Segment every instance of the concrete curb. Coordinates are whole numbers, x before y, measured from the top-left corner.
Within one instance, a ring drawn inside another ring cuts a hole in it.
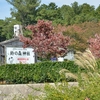
[[[39,83],[41,84],[21,84],[7,85],[0,85],[0,100],[11,100],[16,96],[17,97],[22,96],[20,97],[25,97],[31,94],[32,95],[37,96],[38,95],[42,95],[43,94],[42,90],[44,89],[45,84],[43,83]],[[78,86],[78,83],[76,82],[69,82],[68,85],[71,86]],[[55,86],[55,84],[53,83],[48,83],[51,85]]]

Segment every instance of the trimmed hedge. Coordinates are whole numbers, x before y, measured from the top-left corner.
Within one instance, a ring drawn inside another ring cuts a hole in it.
[[[74,64],[74,62],[73,61],[57,62],[46,61],[44,62],[40,62],[33,64],[8,64],[0,66],[0,81],[6,81],[6,83],[11,84],[22,84],[22,83],[24,84],[32,82],[33,83],[38,83],[51,82],[60,81],[61,79],[60,74],[59,76],[59,71],[64,68],[65,69],[66,69],[73,73],[77,73],[78,71],[78,66]]]

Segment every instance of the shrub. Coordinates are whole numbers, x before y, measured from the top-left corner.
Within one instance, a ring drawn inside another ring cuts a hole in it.
[[[11,65],[9,64],[0,66],[0,80],[2,81],[6,81],[7,83],[20,84],[18,83],[22,84],[23,82],[23,84],[31,82],[33,83],[37,83],[50,82],[60,81],[61,79],[59,72],[62,69],[66,69],[70,71],[72,73],[77,73],[78,69],[78,66],[73,63],[75,62],[71,61],[59,62],[43,61],[45,62],[40,62],[33,64],[24,64],[26,65],[20,64],[11,64]],[[70,80],[74,81],[71,79],[72,80],[67,79],[67,81],[72,81]]]

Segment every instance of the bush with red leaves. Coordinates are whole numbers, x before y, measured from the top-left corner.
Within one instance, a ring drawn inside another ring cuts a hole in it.
[[[52,26],[52,22],[50,21],[39,20],[37,23],[38,24],[33,25],[29,25],[28,24],[27,29],[32,31],[32,33],[30,37],[30,38],[25,37],[21,35],[20,37],[20,41],[24,43],[24,46],[22,47],[26,47],[31,46],[35,51],[36,53],[37,51],[38,56],[45,57],[48,55],[59,55],[61,56],[67,52],[67,49],[70,42],[70,38],[68,36],[64,36],[62,32],[56,33],[54,31],[54,27]]]
[[[90,38],[89,41],[89,47],[92,53],[96,58],[100,58],[100,35],[99,34],[95,34],[95,37],[94,38]]]

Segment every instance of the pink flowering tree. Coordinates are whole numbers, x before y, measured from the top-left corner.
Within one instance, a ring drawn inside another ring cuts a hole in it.
[[[90,38],[88,42],[89,42],[89,47],[92,53],[96,58],[100,58],[100,35],[99,34],[95,34],[95,37],[94,38]]]
[[[67,54],[67,49],[70,42],[70,38],[67,36],[65,36],[61,33],[63,32],[55,33],[54,28],[52,25],[52,22],[50,21],[39,20],[37,23],[38,24],[32,25],[28,25],[26,28],[31,31],[32,31],[32,35],[31,33],[30,38],[22,36],[21,34],[20,39],[20,41],[24,43],[24,47],[23,45],[24,48],[31,46],[37,54],[37,55],[41,57],[45,57],[46,58],[49,54],[49,56],[54,55],[59,55],[61,56],[65,54],[66,52]]]

